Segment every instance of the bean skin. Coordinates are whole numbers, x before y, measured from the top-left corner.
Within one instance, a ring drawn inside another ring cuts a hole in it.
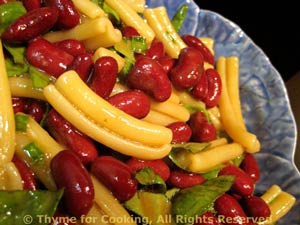
[[[247,196],[242,199],[241,204],[246,213],[249,217],[256,218],[266,218],[270,217],[271,211],[270,213],[270,209],[267,203],[261,198],[257,196]]]
[[[257,183],[260,178],[260,171],[259,166],[256,159],[255,158],[253,154],[247,153],[244,158],[241,164],[241,168],[248,174],[255,184],[256,183]]]
[[[181,36],[182,39],[188,46],[193,47],[197,49],[202,53],[204,60],[212,65],[215,63],[214,58],[211,52],[210,51],[200,39],[195,36],[188,34]]]
[[[22,0],[23,4],[27,11],[29,11],[40,8],[42,7],[41,0]]]
[[[57,112],[53,109],[51,109],[48,114],[46,122],[47,123],[47,127],[50,133],[57,141],[65,146],[70,150],[71,150],[77,154],[83,164],[85,165],[97,158],[98,154],[96,147],[92,140],[87,136],[79,131],[71,124],[65,119]]]
[[[214,207],[217,212],[219,216],[217,217],[221,218],[221,221],[232,221],[224,224],[232,224],[234,221],[234,224],[244,225],[248,225],[247,221],[247,217],[243,209],[239,203],[235,198],[228,194],[224,194],[218,198],[214,203]]]
[[[27,115],[28,114],[39,123],[40,123],[42,119],[43,119],[47,109],[46,103],[44,101],[33,99],[32,98],[29,102],[28,106],[26,110]]]
[[[27,98],[19,97],[12,97],[12,102],[13,110],[15,114],[19,112],[21,112],[25,113],[27,109],[28,105],[28,100]]]
[[[30,42],[25,52],[26,58],[30,64],[42,70],[56,78],[58,78],[62,73],[66,71],[68,67],[73,63],[74,57],[43,38],[37,38]]]
[[[149,48],[146,52],[145,55],[153,59],[157,59],[163,56],[164,56],[165,52],[164,50],[164,46],[162,42],[157,40],[154,40],[151,44]]]
[[[93,63],[92,57],[90,53],[85,53],[83,54],[77,55],[74,59],[71,65],[68,69],[71,70],[75,70],[80,77],[84,82],[87,82],[92,70],[94,64]]]
[[[209,123],[204,113],[199,111],[197,111],[191,115],[189,122],[189,124],[192,130],[192,139],[193,141],[202,142],[208,142],[216,139],[217,135],[217,133],[216,129],[213,124]]]
[[[166,55],[159,57],[157,60],[159,64],[160,64],[167,74],[171,71],[170,70],[174,67],[176,61],[174,61],[176,60],[167,55]]]
[[[151,103],[149,98],[144,92],[137,90],[128,90],[109,97],[108,102],[109,102],[113,105],[119,109],[136,118],[141,119],[145,117],[149,112]]]
[[[118,66],[117,61],[112,57],[108,56],[104,56],[98,59],[97,59],[94,65],[94,71],[91,77],[89,84],[90,87],[95,93],[103,98],[107,99],[110,95],[116,82],[118,71]]]
[[[20,17],[7,27],[2,35],[2,39],[7,42],[12,43],[20,43],[27,42],[32,39],[35,38],[44,33],[54,26],[58,18],[58,10],[54,7],[41,7],[43,8],[38,8],[30,11]]]
[[[205,177],[204,179],[201,175],[194,173],[189,173],[184,171],[175,170],[171,171],[170,176],[167,183],[173,187],[180,188],[182,188],[180,189],[190,187],[195,185],[200,184],[205,181]]]
[[[254,190],[254,186],[253,182],[249,176],[249,175],[245,173],[242,169],[232,164],[230,164],[225,167],[219,172],[219,175],[230,175],[235,176],[235,179],[231,189],[236,193],[242,196],[245,196],[252,195],[252,194]]]
[[[184,122],[178,121],[168,125],[167,127],[171,129],[172,131],[173,136],[172,139],[172,143],[177,143],[188,142],[190,139],[192,135],[192,130],[188,124]]]
[[[177,62],[173,68],[171,70],[169,74],[172,83],[176,89],[181,90],[188,89],[194,87],[198,82],[202,73],[203,69],[203,62],[204,64],[202,53],[196,49],[191,47],[186,47],[188,48],[183,48],[180,53],[179,58]]]
[[[205,99],[205,103],[207,108],[211,108],[217,105],[219,101],[221,93],[222,87],[222,82],[220,76],[216,70],[214,69],[209,69],[204,73],[207,75],[208,83],[208,90],[207,95]]]
[[[170,170],[168,166],[164,161],[160,159],[156,160],[145,160],[134,158],[130,158],[126,163],[131,169],[132,172],[136,172],[144,168],[145,167],[149,167],[165,181],[169,178],[170,174]]]
[[[73,39],[68,39],[57,42],[54,44],[66,52],[74,56],[74,57],[80,55],[84,54],[86,53],[86,49],[83,43],[80,41]]]
[[[157,61],[150,58],[146,56],[140,56],[136,61],[134,66],[127,76],[127,85],[133,89],[138,89],[143,91],[153,97],[156,101],[162,102],[166,100],[170,97],[172,89],[171,83],[165,71],[162,67]]]
[[[127,200],[131,198],[135,193],[137,189],[137,184],[136,180],[132,176],[130,168],[124,163],[118,160],[111,156],[100,156],[92,162],[91,167],[91,173],[110,190],[111,190],[114,195],[118,200],[122,202]]]
[[[121,30],[123,36],[130,39],[131,38],[134,36],[140,36],[140,35],[136,29],[130,26],[125,26],[122,30],[122,32]]]
[[[83,215],[86,215],[90,209],[93,203],[94,195],[94,191],[92,182],[90,176],[85,168],[76,154],[69,150],[63,150],[56,155],[51,161],[50,166],[53,177],[58,188],[64,188],[63,201],[66,211],[72,216],[79,218]]]
[[[26,190],[37,190],[38,184],[37,186],[37,181],[34,176],[34,174],[25,162],[20,159],[17,155],[14,155],[12,162],[14,163],[18,170],[22,179],[23,185],[23,189]]]
[[[60,28],[65,29],[69,29],[74,27],[79,24],[80,20],[80,15],[78,11],[71,0],[45,0],[45,5],[49,6],[56,7],[59,12],[59,18],[58,16],[57,26]]]
[[[201,100],[201,101],[205,101],[206,98],[208,93],[208,78],[205,71],[203,71],[198,82],[194,87],[191,92],[193,96],[194,97]]]

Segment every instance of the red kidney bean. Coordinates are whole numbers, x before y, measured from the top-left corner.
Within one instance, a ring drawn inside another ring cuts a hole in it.
[[[12,160],[12,161],[18,170],[22,179],[23,187],[23,189],[28,190],[36,190],[38,186],[37,184],[37,180],[35,178],[34,174],[26,163],[22,160],[16,155],[15,154]]]
[[[52,7],[42,7],[28,12],[17,19],[13,23],[8,26],[2,35],[2,39],[7,42],[12,43],[19,43],[26,42],[44,33],[50,29],[56,23],[58,16],[58,12],[56,8]]]
[[[43,119],[47,109],[46,103],[44,101],[33,99],[32,98],[29,102],[28,106],[26,110],[27,115],[28,114],[39,123]]]
[[[65,29],[69,29],[74,27],[79,24],[80,20],[80,15],[78,11],[71,0],[45,0],[45,5],[49,6],[56,7],[59,12],[59,15],[57,23],[58,27]]]
[[[247,153],[246,153],[244,158],[241,164],[241,168],[248,174],[255,184],[260,178],[260,171],[258,163],[253,154]]]
[[[92,70],[93,66],[93,62],[92,57],[90,53],[85,53],[83,54],[77,55],[74,59],[71,65],[68,69],[71,70],[75,70],[80,77],[84,82],[87,82]]]
[[[188,34],[182,36],[182,39],[188,46],[193,47],[197,49],[202,53],[204,60],[205,61],[213,65],[214,65],[215,61],[214,60],[213,54],[211,52],[200,39],[195,36]]]
[[[28,100],[27,98],[19,97],[12,97],[12,102],[13,110],[15,114],[19,112],[21,112],[25,113],[27,109],[28,105]]]
[[[93,141],[89,137],[82,133],[78,130],[58,113],[58,112],[53,109],[52,108],[49,112],[46,120],[48,129],[51,134],[57,141],[65,146],[70,150],[71,150],[77,154],[83,164],[87,164],[97,158],[98,154],[97,150]]]
[[[91,171],[94,176],[108,188],[112,191],[113,195],[119,200],[123,202],[131,198],[135,193],[137,189],[137,184],[136,180],[132,176],[130,168],[124,163],[111,156],[100,156],[92,162],[91,167]]]
[[[200,175],[200,174],[185,172],[186,171],[173,170],[172,172],[171,170],[170,176],[167,183],[173,187],[182,188],[180,189],[190,187],[201,183],[205,181],[205,178]]]
[[[205,100],[206,107],[209,108],[216,106],[218,103],[220,98],[222,86],[222,84],[220,76],[216,70],[214,69],[207,69],[205,73],[206,73],[208,80],[208,92],[206,97]]]
[[[137,90],[129,90],[117,94],[112,96],[108,98],[108,101],[113,105],[119,109],[136,118],[141,119],[145,117],[149,112],[151,103],[149,98],[144,92]]]
[[[172,130],[173,137],[172,138],[172,143],[177,143],[188,142],[190,139],[192,135],[192,130],[188,124],[184,122],[180,121],[179,121],[172,123],[166,126]]]
[[[162,42],[157,40],[153,40],[149,48],[146,52],[145,55],[153,59],[157,59],[165,55],[164,46]]]
[[[168,166],[162,159],[152,160],[145,160],[134,158],[130,158],[126,163],[131,169],[132,172],[136,172],[144,168],[145,167],[149,167],[165,181],[169,178],[170,174],[170,170]]]
[[[145,56],[140,56],[136,61],[134,66],[127,76],[127,84],[132,88],[141,90],[153,97],[156,101],[162,102],[166,100],[170,97],[172,89],[171,83],[165,71],[160,64],[156,61],[150,58]]]
[[[118,71],[118,66],[117,62],[113,57],[107,56],[103,56],[96,60],[95,64],[94,65],[94,71],[92,74],[91,79],[89,83],[90,88],[97,94],[103,98],[107,99],[111,93],[116,82]]]
[[[222,224],[218,222],[218,220],[212,212],[209,211],[205,212],[205,213],[201,215],[196,218],[196,223],[195,221],[194,225],[220,225]]]
[[[159,57],[157,60],[159,64],[160,64],[167,74],[168,74],[173,67],[174,67],[175,63],[175,59],[174,59],[167,55],[166,55]]]
[[[87,214],[93,203],[94,195],[94,191],[93,186],[90,175],[85,168],[76,154],[69,150],[63,150],[56,155],[51,161],[50,165],[52,174],[56,184],[58,188],[64,188],[63,201],[66,211],[71,215],[77,217]]]
[[[228,194],[223,194],[215,201],[214,206],[214,207],[217,212],[219,216],[218,217],[221,222],[225,221],[225,224],[237,224],[244,225],[248,224],[248,219],[243,209],[237,200],[233,197]]]
[[[270,213],[270,209],[267,203],[261,198],[257,196],[247,196],[242,199],[241,204],[244,210],[248,216],[253,218],[254,219],[262,218],[266,218],[270,217],[271,211]]]
[[[125,26],[122,30],[122,32],[121,30],[123,36],[127,38],[132,38],[134,36],[140,36],[140,35],[136,29],[130,26]]]
[[[81,41],[73,39],[67,39],[59,42],[53,43],[57,46],[66,52],[74,56],[74,57],[80,55],[84,54],[86,53],[86,49],[84,45]]]
[[[66,52],[57,47],[53,44],[46,40],[42,38],[38,38],[30,42],[25,52],[26,57],[29,63],[34,66],[57,78],[72,64],[74,57]]]
[[[203,57],[201,53],[201,52],[196,49],[191,47],[186,47],[188,48],[183,48],[180,53],[178,61],[175,65],[171,70],[169,75],[173,85],[177,89],[181,90],[191,88],[195,86],[198,82],[202,73],[203,69]]]
[[[216,129],[213,124],[209,123],[204,113],[199,111],[197,111],[191,115],[189,122],[189,124],[192,130],[192,140],[199,142],[208,142],[216,139],[217,135],[217,133]]]
[[[198,82],[194,87],[191,92],[193,96],[194,97],[203,101],[205,101],[206,98],[208,93],[208,78],[205,71],[203,71]]]
[[[225,167],[219,172],[219,175],[230,175],[235,176],[235,179],[231,189],[238,194],[243,196],[247,196],[252,194],[254,190],[254,185],[252,180],[249,176],[249,175],[245,173],[242,169],[232,164],[230,164]]]
[[[41,8],[42,4],[41,5],[41,0],[22,0],[23,4],[27,11],[30,11],[36,9]]]

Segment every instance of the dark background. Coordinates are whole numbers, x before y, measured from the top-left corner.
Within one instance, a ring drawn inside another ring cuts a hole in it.
[[[214,11],[222,15],[240,26],[245,33],[264,51],[283,78],[286,81],[300,70],[300,8],[296,5],[297,1],[273,1],[262,3],[264,1],[241,1],[219,0],[196,0],[195,2],[198,4],[200,8]]]

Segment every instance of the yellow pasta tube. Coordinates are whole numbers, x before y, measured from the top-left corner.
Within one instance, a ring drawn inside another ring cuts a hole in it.
[[[145,8],[145,0],[122,0],[124,1],[135,11],[138,13],[143,13],[143,12]]]
[[[121,0],[106,0],[105,2],[118,13],[121,19],[127,26],[131,26],[135,28],[138,31],[140,35],[146,38],[146,43],[149,45],[152,41],[154,39],[155,35],[152,29],[125,1]]]
[[[261,225],[272,224],[274,223],[284,216],[292,208],[296,201],[295,197],[288,193],[281,190],[281,188],[277,185],[272,185],[261,197],[269,206],[271,213],[270,217],[265,221],[257,224]]]
[[[0,165],[6,162],[10,162],[13,156],[15,149],[15,127],[14,114],[11,99],[11,94],[7,75],[4,58],[2,45],[1,38],[0,41],[0,94],[1,98],[0,103]]]
[[[89,20],[84,23],[80,24],[75,27],[71,29],[66,30],[49,32],[43,36],[45,39],[51,42],[56,42],[61,41],[67,39],[75,39],[81,41],[82,41],[98,36],[100,39],[102,34],[106,33],[108,28],[111,28],[111,22],[108,18],[104,17],[100,17],[102,18],[97,18],[93,20]]]
[[[125,59],[121,57],[121,56],[114,52],[106,48],[100,47],[94,52],[94,53],[92,57],[93,62],[96,62],[97,59],[102,57],[104,56],[108,56],[112,57],[117,61],[118,67],[118,72],[120,72],[124,66],[125,62]]]
[[[54,85],[49,85],[44,88],[44,94],[49,103],[65,118],[71,123],[78,129],[95,140],[123,154],[143,159],[157,159],[165,157],[170,152],[171,148],[171,144],[166,144],[159,146],[149,146],[142,144],[144,143],[135,142],[110,131],[96,123],[75,108],[55,87]]]
[[[219,103],[219,107],[222,120],[223,128],[234,141],[241,144],[245,149],[246,151],[252,153],[260,151],[260,144],[257,138],[254,134],[247,132],[240,123],[236,120],[235,113],[232,106],[228,93],[228,88],[226,80],[226,60],[224,57],[220,57],[217,62],[217,69],[221,77],[222,83],[222,90]]]
[[[179,121],[174,118],[160,112],[154,110],[150,110],[146,117],[145,116],[142,120],[147,122],[164,126],[166,126],[170,124]]]
[[[171,130],[162,126],[148,123],[135,118],[113,106],[90,89],[80,78],[75,71],[68,71],[61,75],[56,81],[55,85],[58,90],[73,104],[81,111],[97,123],[116,133],[133,141],[139,142],[151,146],[158,146],[170,143],[172,136]]]
[[[175,30],[169,18],[165,7],[159,7],[155,8],[149,8],[144,10],[144,16],[148,23],[155,33],[157,39],[160,40],[164,44],[166,53],[172,57],[173,58],[178,58],[179,55],[182,48],[186,47],[186,45],[183,41],[179,35]]]
[[[243,153],[243,148],[240,144],[236,143],[229,143],[231,144],[226,144],[214,147],[194,154],[190,153],[189,152],[187,157],[190,163],[188,169],[193,172],[206,172],[214,168],[214,167],[233,159],[237,157]]]
[[[201,40],[206,47],[210,50],[213,55],[214,55],[214,39],[206,37],[200,37],[199,39]]]
[[[83,41],[84,44],[86,48],[91,50],[95,50],[100,47],[110,47],[114,45],[122,40],[122,34],[120,30],[113,27],[111,23],[106,23],[106,32],[102,33],[101,35],[90,38]]]
[[[239,58],[233,56],[231,57],[226,58],[226,82],[228,93],[229,98],[231,102],[232,107],[235,114],[236,119],[241,126],[246,130],[246,128],[243,117],[241,107],[239,89]]]
[[[8,162],[1,165],[0,166],[0,190],[22,190],[23,188],[23,186],[22,179],[17,168],[16,167],[13,162]]]
[[[11,92],[11,95],[15,97],[25,97],[38,99],[43,100],[45,100],[45,98],[43,94],[42,89],[37,89],[33,87],[32,81],[30,78],[22,77],[10,77],[9,80],[9,84]]]
[[[99,6],[93,2],[89,0],[72,0],[72,1],[77,9],[82,13],[89,17],[89,18],[94,19],[98,17],[102,17],[105,16],[105,12]]]
[[[110,225],[112,224],[108,222],[108,215],[106,215],[96,203],[94,203],[89,211],[86,215],[81,217],[79,222],[77,223],[84,225],[92,225],[90,224],[99,225]]]
[[[116,224],[117,225],[137,225],[128,213],[120,203],[114,197],[109,190],[92,175],[91,176],[94,188],[95,196],[94,200],[96,203],[104,213],[110,217],[115,218],[121,218],[123,219]]]

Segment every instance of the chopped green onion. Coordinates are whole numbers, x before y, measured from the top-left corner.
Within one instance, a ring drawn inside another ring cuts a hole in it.
[[[44,157],[45,156],[43,151],[38,148],[35,143],[31,142],[33,143],[30,143],[23,147],[23,149],[27,156],[31,159],[34,164],[38,164],[38,163],[43,161]]]
[[[185,142],[187,143],[174,144],[173,143],[172,148],[181,148],[192,153],[197,153],[204,150],[211,145],[209,144],[211,143],[201,142],[203,143],[195,142]]]
[[[10,77],[22,75],[26,74],[28,71],[28,65],[26,64],[15,64],[12,60],[11,58],[6,58],[5,61],[5,65],[7,73],[7,76]]]
[[[29,116],[25,114],[16,114],[15,117],[15,121],[16,131],[23,131],[25,132],[27,128],[27,124],[29,119]]]
[[[140,36],[133,36],[131,39],[131,48],[133,52],[138,53],[145,53],[147,49],[146,39],[144,37]]]
[[[42,88],[46,86],[50,83],[51,79],[51,77],[47,74],[43,72],[32,66],[30,66],[29,69],[29,73],[33,83],[33,87],[36,88]]]
[[[179,32],[186,17],[186,16],[188,9],[188,5],[185,4],[181,6],[177,11],[171,20],[171,22],[174,28],[177,32]]]

